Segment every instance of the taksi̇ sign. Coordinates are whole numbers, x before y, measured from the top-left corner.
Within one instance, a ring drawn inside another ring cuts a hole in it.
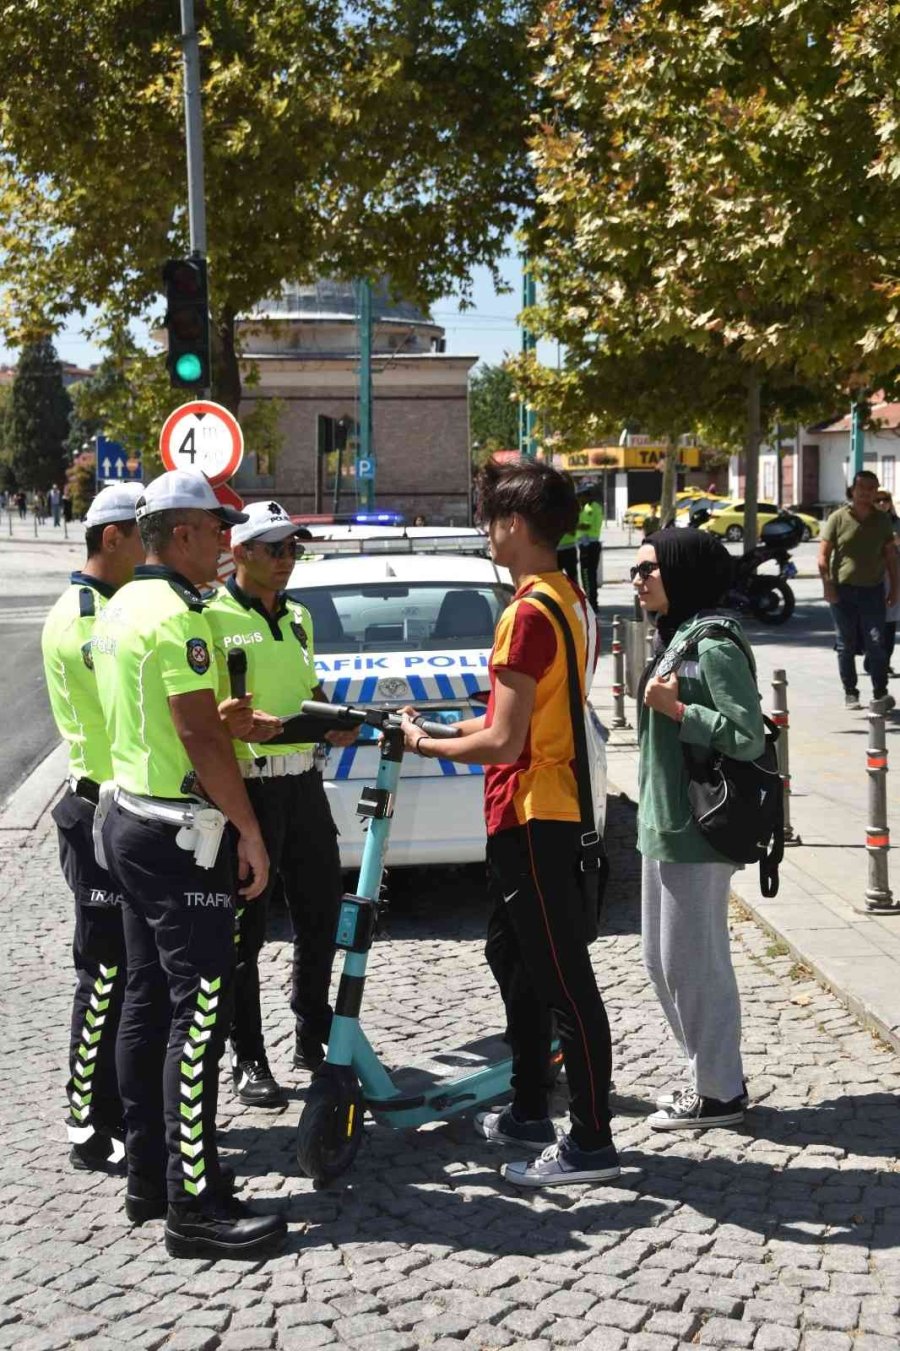
[[[632,469],[659,469],[668,451],[666,444],[649,443],[641,445],[597,447],[561,455],[553,459],[558,468],[571,472],[597,471],[607,469],[627,470]],[[676,446],[677,464],[682,468],[698,468],[700,464],[700,448],[696,446]]]
[[[242,431],[236,419],[228,409],[214,402],[197,400],[185,404],[174,410],[165,421],[160,436],[160,454],[166,469],[195,469],[203,472],[214,486],[223,483],[236,472],[242,461],[244,445]]]

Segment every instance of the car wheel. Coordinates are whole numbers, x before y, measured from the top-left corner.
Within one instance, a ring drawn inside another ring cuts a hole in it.
[[[738,525],[731,525],[726,530],[725,535],[725,539],[730,542],[740,542],[743,538],[743,528]]]

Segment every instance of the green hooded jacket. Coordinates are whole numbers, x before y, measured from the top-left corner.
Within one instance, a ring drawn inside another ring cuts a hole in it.
[[[755,662],[739,622],[729,615],[707,613],[693,617],[680,626],[668,647],[678,647],[714,623],[730,628],[739,640],[740,647],[726,637],[700,638],[696,657],[682,662],[678,672],[679,698],[686,706],[681,724],[647,706],[639,709],[639,738],[640,754],[638,848],[643,856],[665,862],[724,862],[723,857],[708,844],[694,823],[687,795],[688,777],[684,761],[684,744],[719,751],[737,759],[754,760],[763,753],[766,733],[755,678]]]

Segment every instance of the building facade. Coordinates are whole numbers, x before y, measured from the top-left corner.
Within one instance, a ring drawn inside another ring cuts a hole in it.
[[[263,302],[238,322],[245,377],[242,418],[252,411],[256,399],[277,398],[282,405],[280,449],[270,462],[256,453],[251,443],[233,486],[248,500],[273,495],[295,514],[354,510],[358,501],[357,468],[359,405],[359,341],[356,298],[353,285],[325,280],[306,286],[286,285],[279,296]],[[410,304],[392,301],[384,289],[373,293],[372,374],[372,446],[375,456],[375,507],[401,511],[410,522],[420,514],[431,524],[464,524],[470,519],[471,485],[468,409],[468,375],[477,358],[446,354],[443,328]],[[319,454],[318,416],[334,418],[346,428],[346,446],[323,456]],[[259,382],[245,383],[252,369]]]

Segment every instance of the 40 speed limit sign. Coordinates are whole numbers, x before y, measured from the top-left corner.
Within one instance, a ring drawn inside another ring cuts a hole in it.
[[[199,400],[186,403],[173,411],[166,420],[160,434],[160,452],[163,463],[168,470],[183,469],[202,471],[214,486],[224,483],[238,470],[243,457],[243,434],[237,421],[229,410],[214,402]]]

